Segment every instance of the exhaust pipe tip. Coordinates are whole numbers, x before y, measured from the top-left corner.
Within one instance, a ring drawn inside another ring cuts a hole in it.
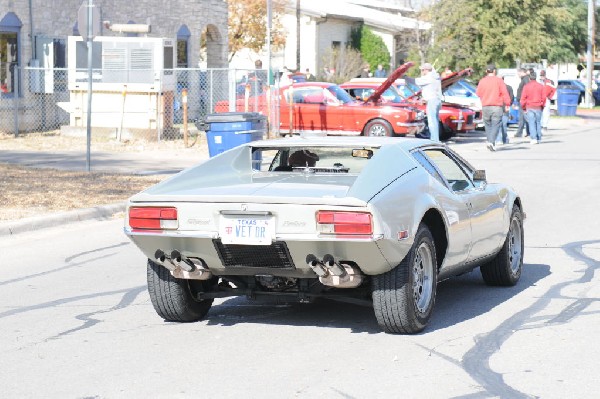
[[[335,262],[335,260],[333,256],[329,254],[326,254],[323,258],[323,263],[325,267],[329,270],[332,275],[340,277],[344,277],[347,273],[344,267],[340,265],[341,264]]]
[[[155,252],[155,256],[154,254],[155,259],[162,263],[163,262],[165,261],[166,257],[165,253],[162,250],[158,249]]]
[[[313,254],[310,254],[306,256],[306,262],[309,267],[320,277],[324,277],[328,275],[329,273],[327,269],[326,269],[321,261],[319,261],[317,257]]]
[[[193,262],[190,261],[186,258],[177,250],[173,250],[171,253],[171,262],[176,266],[188,272],[192,272],[196,270],[196,267]]]

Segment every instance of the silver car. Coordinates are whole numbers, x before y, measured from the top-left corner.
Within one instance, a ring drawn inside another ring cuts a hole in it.
[[[438,281],[479,268],[488,285],[513,286],[521,276],[524,246],[523,209],[520,197],[506,185],[486,182],[485,171],[477,170],[445,145],[426,140],[377,137],[296,137],[245,143],[178,174],[134,196],[129,201],[124,231],[148,258],[147,270],[149,295],[156,311],[165,320],[187,322],[205,318],[215,298],[244,295],[253,298],[280,296],[288,300],[307,302],[321,297],[372,305],[379,325],[388,333],[417,333],[425,328],[432,314]]]

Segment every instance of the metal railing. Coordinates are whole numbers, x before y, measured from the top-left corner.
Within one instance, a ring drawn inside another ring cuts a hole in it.
[[[168,140],[182,137],[184,127],[194,130],[210,113],[234,111],[241,112],[259,112],[267,116],[270,125],[269,130],[277,129],[278,120],[276,88],[267,86],[267,74],[265,70],[221,69],[177,69],[164,71],[142,70],[103,70],[93,70],[92,113],[92,133],[121,140],[132,137],[148,140]],[[85,135],[87,108],[87,70],[25,67],[14,69],[19,79],[15,79],[10,91],[0,91],[0,132],[17,135],[33,132],[59,132],[70,135]]]

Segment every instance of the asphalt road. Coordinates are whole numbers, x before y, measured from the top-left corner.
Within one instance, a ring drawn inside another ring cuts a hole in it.
[[[477,167],[486,169],[489,181],[508,181],[522,194],[525,213],[525,269],[517,287],[493,289],[484,285],[478,271],[440,283],[434,316],[425,332],[412,336],[393,336],[380,332],[370,308],[326,301],[309,304],[281,304],[254,302],[241,298],[217,300],[205,321],[187,324],[165,323],[154,313],[145,286],[145,259],[122,232],[122,219],[88,221],[0,238],[0,371],[1,398],[145,398],[149,397],[252,398],[491,398],[593,398],[600,390],[597,369],[600,359],[600,276],[600,212],[597,207],[600,196],[600,124],[590,121],[574,125],[556,126],[539,146],[520,140],[491,153],[479,141],[461,137],[451,146]]]

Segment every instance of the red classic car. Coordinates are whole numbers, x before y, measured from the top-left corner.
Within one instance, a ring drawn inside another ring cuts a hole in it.
[[[277,98],[271,98],[271,102],[278,105],[279,111],[278,115],[280,134],[321,133],[329,135],[404,136],[408,134],[418,134],[425,128],[425,114],[414,106],[398,107],[389,106],[383,103],[380,96],[382,91],[375,91],[367,101],[357,101],[336,84],[325,82],[302,82],[280,88]],[[244,111],[247,104],[253,105],[253,111],[258,111],[266,115],[268,108],[266,95],[247,99],[241,98],[236,99],[236,111]],[[230,112],[228,100],[216,103],[215,112]],[[400,76],[409,66],[405,65],[394,72],[391,76]],[[393,84],[395,78],[386,80],[382,85],[383,90]]]
[[[447,140],[456,134],[474,130],[476,126],[474,122],[475,116],[475,112],[469,109],[455,104],[443,103],[439,115],[439,124],[440,140]],[[391,85],[382,95],[382,101],[386,104],[399,107],[414,106],[425,112],[426,108],[425,104],[420,98],[418,94],[420,90],[417,86],[416,92],[411,92],[407,95],[405,90],[402,94],[395,85]],[[356,78],[340,85],[345,90],[352,96],[359,99],[369,97],[382,83],[385,80],[381,78]],[[399,79],[395,82],[403,82],[403,79]]]
[[[483,127],[481,100],[475,95],[473,89],[473,94],[467,92],[467,96],[459,96],[455,95],[455,86],[465,84],[464,79],[472,74],[473,70],[471,67],[457,72],[451,73],[442,79],[442,91],[444,96],[443,103],[445,105],[471,110],[475,113],[474,120],[476,127]],[[402,96],[412,102],[420,99],[420,88],[413,84],[407,84],[404,79],[398,79],[394,85],[398,90]]]

